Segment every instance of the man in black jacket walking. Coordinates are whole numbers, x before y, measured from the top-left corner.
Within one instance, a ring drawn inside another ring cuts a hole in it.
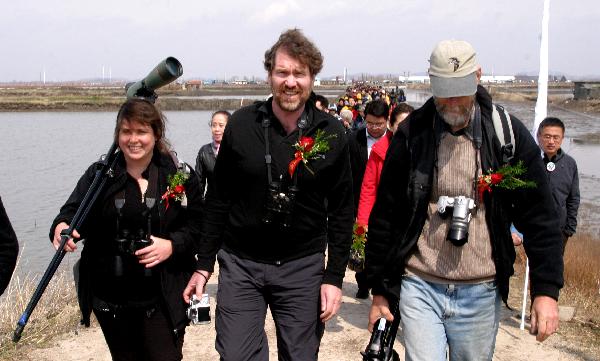
[[[527,170],[520,177],[536,184],[532,188],[516,187],[502,188],[510,177],[502,178],[496,173],[504,164],[503,153],[492,120],[492,101],[485,89],[477,85],[482,70],[476,63],[475,50],[466,41],[440,41],[431,54],[429,72],[433,97],[401,123],[388,150],[375,203],[369,219],[369,239],[366,246],[366,273],[374,295],[369,318],[370,328],[380,316],[392,320],[389,305],[398,301],[407,359],[445,359],[448,347],[451,360],[492,359],[499,320],[501,299],[506,302],[515,253],[509,230],[511,219],[526,236],[525,249],[530,261],[532,303],[531,330],[541,342],[555,331],[558,325],[558,295],[563,283],[562,271],[561,238],[547,180],[537,146],[526,128],[514,117],[509,117],[514,135],[514,156],[507,165],[511,167],[523,167]]]
[[[3,205],[1,198],[0,199],[0,296],[2,294],[8,285],[15,267],[18,253],[18,245],[17,238]]]
[[[330,115],[320,111],[314,106],[313,81],[322,66],[322,57],[318,49],[297,28],[283,32],[277,43],[265,53],[264,62],[273,96],[266,101],[242,108],[233,114],[226,128],[215,167],[217,189],[208,188],[203,231],[204,237],[197,255],[198,269],[190,281],[184,295],[186,301],[194,291],[199,296],[212,273],[216,254],[219,265],[219,279],[216,316],[216,348],[222,360],[268,360],[269,356],[264,324],[267,307],[271,309],[277,330],[277,347],[280,360],[316,360],[325,322],[332,318],[339,309],[342,295],[341,288],[349,253],[353,215],[350,166],[347,139],[340,123]],[[326,247],[328,254],[326,268],[324,255]]]
[[[361,188],[367,162],[373,145],[381,139],[386,134],[389,115],[389,107],[387,103],[380,99],[368,102],[365,109],[366,127],[354,131],[350,136],[349,145],[353,184],[354,210],[354,216],[357,217]],[[366,283],[365,275],[363,271],[359,271],[354,275],[357,282],[358,289],[355,297],[359,299],[367,299],[369,296],[369,288]]]
[[[559,119],[554,117],[547,117],[539,124],[537,135],[539,144],[544,154],[543,159],[546,169],[548,178],[559,217],[560,227],[563,237],[563,253],[569,238],[576,232],[577,222],[577,216],[580,200],[578,171],[576,161],[562,150],[561,146],[564,138],[565,127],[563,122]]]

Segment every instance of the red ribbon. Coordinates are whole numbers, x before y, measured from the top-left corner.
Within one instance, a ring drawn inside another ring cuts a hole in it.
[[[295,157],[289,164],[288,169],[289,175],[290,173],[290,178],[294,176],[293,175],[297,166],[302,160],[303,159],[303,155],[301,151],[296,151],[295,153]]]
[[[302,136],[298,142],[297,145],[300,149],[296,151],[294,155],[294,159],[289,163],[288,167],[288,171],[291,177],[292,177],[298,165],[303,159],[305,152],[310,152],[314,145],[314,138],[310,137]]]
[[[169,206],[169,198],[172,198],[171,195],[169,188],[162,196],[161,198],[164,202],[165,200],[165,211],[168,210]]]

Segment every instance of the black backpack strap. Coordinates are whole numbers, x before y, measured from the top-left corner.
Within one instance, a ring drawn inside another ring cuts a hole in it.
[[[501,145],[502,164],[506,164],[510,162],[514,156],[516,150],[515,147],[515,139],[510,116],[506,109],[500,105],[496,104],[492,104],[492,119],[495,131]]]

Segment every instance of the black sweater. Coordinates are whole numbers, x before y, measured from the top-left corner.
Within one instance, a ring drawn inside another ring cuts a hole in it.
[[[376,200],[369,219],[369,238],[366,248],[366,271],[374,294],[381,294],[391,299],[398,297],[406,260],[414,250],[424,224],[431,195],[437,145],[433,122],[436,111],[433,99],[429,99],[422,107],[411,114],[395,134],[386,156]],[[498,285],[502,298],[506,301],[515,258],[515,252],[509,229],[511,220],[524,235],[524,247],[529,258],[532,296],[545,295],[558,299],[559,291],[563,284],[562,240],[550,191],[539,149],[529,132],[519,120],[512,116],[512,126],[515,136],[516,153],[511,165],[522,159],[528,170],[523,178],[536,181],[537,187],[510,191],[496,188],[493,192],[485,194],[486,220],[490,234]],[[494,130],[491,115],[492,103],[489,94],[480,86],[477,92],[477,101],[481,108],[482,136],[483,143],[480,152],[483,171],[499,169],[501,156],[499,140]]]
[[[265,158],[265,138],[262,122],[265,117],[271,119],[269,134],[273,178],[289,185],[288,165],[295,155],[293,145],[298,139],[298,129],[288,136],[272,112],[270,100],[239,109],[228,122],[220,148],[215,168],[217,191],[209,186],[205,206],[206,213],[203,228],[204,238],[198,253],[198,269],[213,271],[216,251],[222,248],[243,258],[259,262],[276,264],[324,251],[328,245],[328,261],[323,282],[341,287],[349,254],[353,217],[352,183],[347,138],[340,123],[331,116],[316,109],[312,101],[307,102],[308,125],[301,135],[314,137],[318,128],[335,137],[328,140],[330,147],[322,159],[311,160],[308,164],[314,175],[302,163],[296,168],[299,190],[296,197],[291,226],[287,231],[275,226],[265,226],[262,221],[268,182]]]

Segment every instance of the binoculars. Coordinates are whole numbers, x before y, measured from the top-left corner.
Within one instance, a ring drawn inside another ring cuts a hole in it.
[[[262,220],[263,224],[268,225],[277,224],[284,229],[288,229],[291,227],[293,219],[293,212],[296,200],[296,196],[299,190],[297,186],[289,186],[286,191],[285,187],[279,182],[271,182],[269,185],[266,197],[265,208],[265,212]]]
[[[154,103],[157,97],[155,90],[172,82],[183,74],[183,69],[181,64],[175,57],[168,57],[158,64],[146,77],[139,81],[134,83],[130,83],[126,85],[126,91],[127,99],[138,97],[139,98],[144,98]]]

